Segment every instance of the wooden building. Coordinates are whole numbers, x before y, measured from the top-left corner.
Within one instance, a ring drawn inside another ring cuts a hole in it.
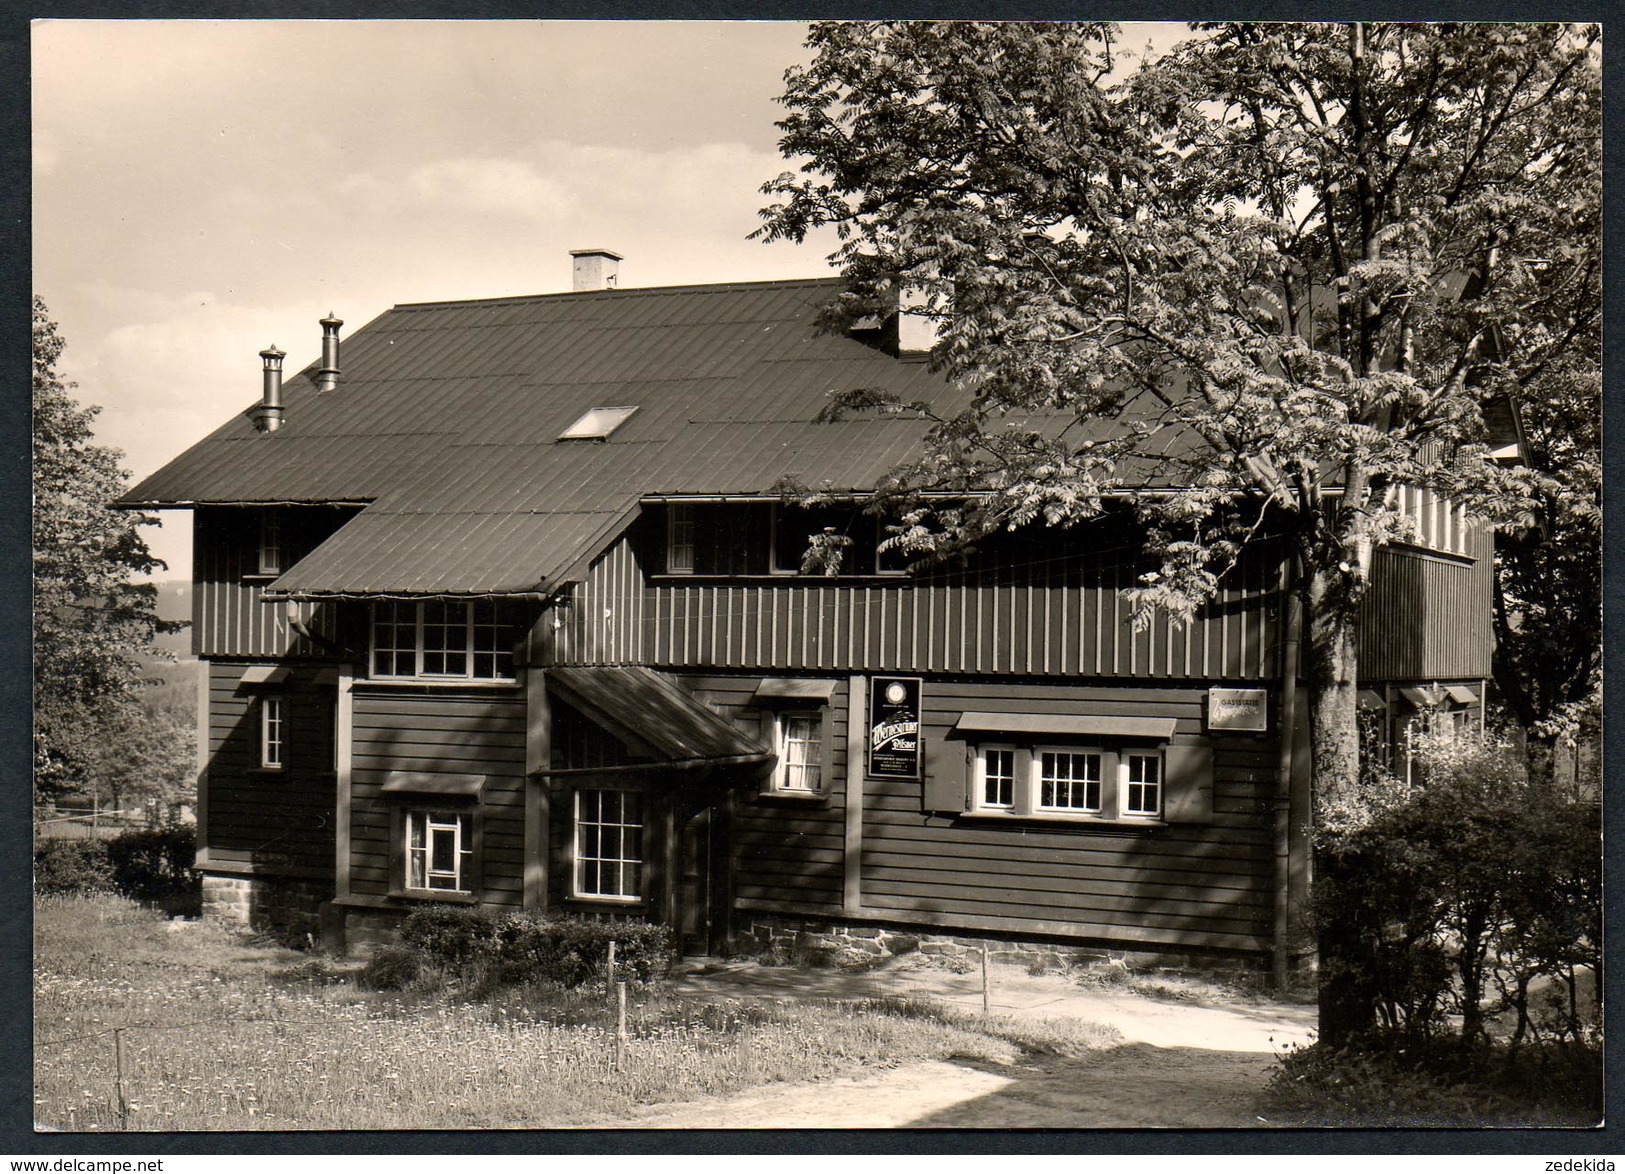
[[[195,651],[207,664],[200,701],[200,862],[210,906],[276,925],[367,940],[425,900],[655,918],[674,924],[689,951],[727,951],[748,931],[814,926],[983,936],[1255,959],[1275,950],[1303,893],[1307,764],[1303,711],[1282,671],[1290,587],[1281,557],[1260,545],[1192,624],[1132,628],[1124,592],[1144,569],[1127,509],[1074,528],[1008,535],[953,568],[911,572],[878,550],[877,522],[848,505],[802,509],[774,491],[788,477],[853,501],[919,444],[925,423],[900,413],[816,423],[831,388],[877,386],[949,406],[958,393],[885,334],[821,335],[814,323],[835,282],[800,281],[656,289],[589,289],[562,295],[396,306],[338,347],[338,321],[326,318],[321,360],[283,382],[278,352],[264,352],[264,396],[126,496],[125,504],[195,511]],[[1420,493],[1408,497],[1419,541],[1378,552],[1362,657],[1362,700],[1392,743],[1419,722],[1477,723],[1489,668],[1489,534],[1457,509]],[[832,527],[852,540],[837,576],[800,574],[807,536]]]

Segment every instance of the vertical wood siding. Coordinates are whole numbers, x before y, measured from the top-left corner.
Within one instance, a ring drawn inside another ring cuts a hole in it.
[[[1228,578],[1217,599],[1186,629],[1159,614],[1144,632],[1133,631],[1126,592],[1139,573],[1131,552],[1120,549],[1093,556],[1071,544],[1061,551],[1033,543],[991,556],[977,569],[863,583],[816,580],[687,581],[646,576],[630,539],[622,538],[594,563],[573,593],[553,653],[556,663],[593,664],[633,663],[676,668],[698,664],[726,668],[824,672],[891,671],[1157,678],[1255,679],[1271,676],[1276,653],[1278,604],[1271,564],[1265,555],[1252,555]]]
[[[839,914],[843,902],[844,799],[847,682],[838,681],[825,721],[828,799],[814,802],[741,792],[734,807],[730,848],[735,872],[735,899],[739,902],[791,903],[810,913]],[[677,679],[701,700],[712,705],[754,738],[760,735],[760,711],[748,704],[759,677],[688,676]]]
[[[260,738],[259,690],[240,686],[246,663],[207,662],[208,686],[207,757],[208,817],[205,848],[212,863],[270,872],[332,878],[335,851],[334,832],[335,777],[330,767],[334,687],[314,684],[315,666],[297,665],[279,689],[286,702],[285,750],[287,765],[282,771],[259,770]]]
[[[1361,611],[1360,677],[1365,681],[1462,679],[1490,676],[1493,571],[1491,533],[1483,523],[1468,519],[1462,529],[1463,558],[1442,557],[1406,547],[1386,547],[1375,552],[1369,589]]]
[[[866,784],[862,886],[864,907],[873,915],[904,914],[948,927],[961,918],[996,917],[1033,932],[1054,932],[1058,924],[1081,937],[1210,949],[1256,950],[1268,943],[1272,919],[1270,803],[1277,761],[1274,736],[1235,735],[1214,738],[1214,810],[1211,823],[1143,828],[922,815],[920,782],[870,779]],[[1173,717],[1178,735],[1201,735],[1203,692],[1195,689],[1098,689],[1034,683],[927,680],[923,686],[922,744],[927,774],[964,778],[967,743],[946,736],[962,711]]]
[[[205,507],[194,511],[193,651],[197,656],[296,657],[323,657],[327,650],[294,632],[287,619],[284,604],[264,602],[263,591],[271,579],[258,576],[258,511],[251,508]],[[336,639],[337,621],[335,603],[298,603],[300,618],[314,631],[329,639]],[[288,537],[294,558],[326,535],[301,531],[298,520],[305,511],[289,509]]]
[[[392,771],[486,776],[480,805],[483,849],[481,865],[483,899],[490,904],[519,907],[523,897],[524,857],[525,704],[521,690],[399,689],[360,683],[354,687],[351,822],[352,893],[382,897],[400,881],[390,876],[392,811],[401,806],[434,806],[433,801],[383,796],[380,790]]]

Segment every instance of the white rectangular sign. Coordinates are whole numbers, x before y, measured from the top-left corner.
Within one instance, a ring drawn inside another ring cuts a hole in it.
[[[1267,729],[1267,690],[1256,688],[1210,688],[1208,692],[1208,706],[1207,725],[1210,730],[1223,730],[1263,732]]]

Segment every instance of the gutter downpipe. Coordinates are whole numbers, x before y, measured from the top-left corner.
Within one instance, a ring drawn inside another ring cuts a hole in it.
[[[1277,990],[1284,989],[1288,983],[1291,961],[1288,940],[1291,924],[1292,845],[1291,841],[1293,782],[1292,773],[1298,721],[1297,702],[1302,616],[1301,603],[1297,594],[1297,557],[1292,555],[1282,570],[1284,622],[1281,652],[1281,698],[1279,718],[1279,760],[1274,807],[1274,895],[1273,978]]]

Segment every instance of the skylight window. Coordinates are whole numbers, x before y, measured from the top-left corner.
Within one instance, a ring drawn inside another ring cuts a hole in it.
[[[558,440],[604,440],[638,410],[638,406],[608,406],[591,408],[559,435]]]

